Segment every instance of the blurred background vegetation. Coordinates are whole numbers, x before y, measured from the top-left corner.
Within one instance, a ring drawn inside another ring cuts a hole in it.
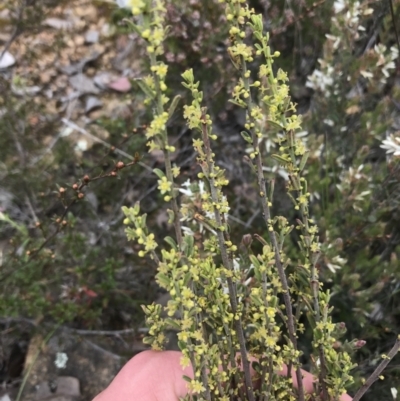
[[[123,229],[121,207],[139,201],[160,243],[168,231],[166,205],[157,194],[153,167],[163,168],[162,154],[147,154],[141,126],[150,120],[136,79],[144,75],[147,67],[140,39],[129,32],[124,20],[130,12],[105,1],[6,1],[0,7],[0,49],[15,60],[0,69],[0,318],[28,318],[38,322],[59,323],[76,328],[113,330],[144,325],[140,304],[151,302],[161,296],[154,282],[155,267],[150,261],[137,258],[135,246],[127,242]],[[335,321],[346,323],[348,340],[363,339],[367,344],[354,355],[360,367],[355,371],[358,388],[360,378],[368,376],[400,332],[400,138],[400,89],[400,68],[393,21],[387,1],[371,1],[251,0],[251,6],[264,15],[265,27],[271,34],[271,46],[282,53],[276,65],[289,73],[292,96],[303,118],[303,136],[311,152],[307,167],[312,203],[312,213],[319,226],[324,254],[318,267],[326,288],[331,289]],[[219,138],[215,151],[219,164],[225,168],[231,183],[226,192],[231,202],[231,229],[237,244],[245,233],[266,235],[258,217],[261,212],[250,170],[243,160],[245,146],[240,134],[243,122],[243,114],[227,101],[237,75],[226,51],[229,41],[224,23],[222,5],[216,0],[167,1],[170,32],[164,57],[170,66],[168,82],[170,95],[186,95],[181,86],[180,73],[192,67],[202,86]],[[173,161],[183,169],[182,183],[196,176],[197,168],[191,146],[192,134],[178,115],[170,125],[170,136],[177,149]],[[398,358],[390,364],[384,380],[374,385],[364,400],[393,400],[391,388],[400,389],[400,367]],[[285,175],[267,158],[265,174],[276,180],[275,211],[290,216],[290,202],[285,196]],[[265,138],[266,154],[274,152],[273,138]],[[400,2],[394,1],[394,21],[400,21]],[[115,168],[117,162],[132,163],[124,169]],[[295,235],[291,255],[296,260],[297,251]]]

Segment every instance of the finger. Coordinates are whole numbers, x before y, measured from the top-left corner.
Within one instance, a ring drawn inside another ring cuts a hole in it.
[[[134,401],[138,400],[143,401],[176,401],[180,397],[184,397],[187,393],[187,382],[183,379],[183,375],[193,377],[193,369],[190,367],[182,368],[180,364],[181,353],[176,351],[165,351],[161,352],[153,351],[143,351],[128,361],[108,387],[92,401]]]

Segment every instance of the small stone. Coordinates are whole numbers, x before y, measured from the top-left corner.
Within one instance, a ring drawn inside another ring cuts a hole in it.
[[[90,44],[97,43],[99,39],[99,32],[94,30],[90,30],[86,32],[85,39],[85,43]]]
[[[88,113],[94,110],[95,109],[102,107],[103,103],[97,97],[93,96],[89,96],[86,100],[85,105],[85,113]]]
[[[69,78],[69,81],[71,85],[74,89],[78,91],[82,94],[91,93],[91,94],[95,94],[99,93],[99,89],[94,85],[93,81],[84,74],[77,74]]]
[[[0,69],[4,69],[13,66],[15,63],[15,59],[10,53],[6,51],[0,59]],[[0,54],[1,56],[1,52]]]

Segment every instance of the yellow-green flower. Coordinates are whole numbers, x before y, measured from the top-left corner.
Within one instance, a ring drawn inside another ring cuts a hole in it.
[[[158,180],[158,189],[160,190],[161,194],[164,194],[171,191],[172,185],[172,183],[168,181],[167,177],[163,176],[162,179]]]

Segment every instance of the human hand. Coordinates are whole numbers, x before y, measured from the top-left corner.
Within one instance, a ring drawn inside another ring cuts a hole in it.
[[[189,377],[193,377],[193,370],[191,366],[184,368],[180,365],[181,352],[176,351],[144,351],[132,358],[121,370],[109,386],[92,401],[178,401],[180,397],[184,397],[187,393],[187,382],[181,377],[184,375]],[[303,370],[303,384],[305,392],[310,393],[313,391],[313,386],[314,376],[310,373]],[[343,394],[339,401],[350,401],[353,399],[349,395]],[[297,387],[297,382],[295,372],[292,372],[293,383]],[[279,374],[283,375],[287,375],[287,369],[285,366]]]

